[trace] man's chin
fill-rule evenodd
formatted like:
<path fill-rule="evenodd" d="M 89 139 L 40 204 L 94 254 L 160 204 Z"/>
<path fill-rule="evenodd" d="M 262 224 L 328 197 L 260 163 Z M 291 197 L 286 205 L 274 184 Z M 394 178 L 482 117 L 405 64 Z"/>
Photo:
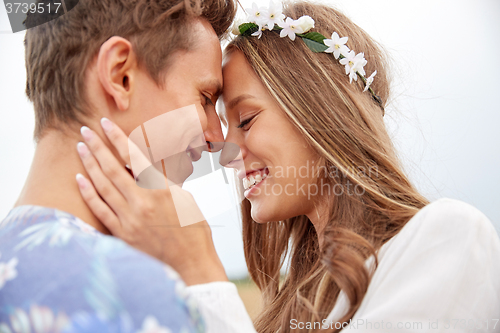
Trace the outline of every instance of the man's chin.
<path fill-rule="evenodd" d="M 168 178 L 170 184 L 182 186 L 183 183 L 193 174 L 194 170 L 193 162 L 189 155 L 183 152 L 170 157 L 163 160 L 166 174 Z"/>
<path fill-rule="evenodd" d="M 181 170 L 177 170 L 173 172 L 167 173 L 168 179 L 164 176 L 162 161 L 156 163 L 156 165 L 152 165 L 140 173 L 136 178 L 136 183 L 139 187 L 147 189 L 167 189 L 167 180 L 169 186 L 175 185 L 182 186 L 188 177 L 192 174 L 193 170 L 192 164 L 190 164 L 191 168 L 190 169 L 185 167 Z"/>

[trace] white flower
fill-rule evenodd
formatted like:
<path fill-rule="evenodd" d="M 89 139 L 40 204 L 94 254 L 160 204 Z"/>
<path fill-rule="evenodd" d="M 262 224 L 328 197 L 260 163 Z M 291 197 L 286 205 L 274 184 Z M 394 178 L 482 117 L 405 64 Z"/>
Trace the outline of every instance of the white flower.
<path fill-rule="evenodd" d="M 10 317 L 11 326 L 16 333 L 29 333 L 31 332 L 30 321 L 28 316 L 24 310 L 16 308 L 13 313 Z"/>
<path fill-rule="evenodd" d="M 324 39 L 323 42 L 326 46 L 329 46 L 329 48 L 323 52 L 329 53 L 333 53 L 335 59 L 338 59 L 340 55 L 347 56 L 345 55 L 349 52 L 349 48 L 345 45 L 348 41 L 348 37 L 344 37 L 340 38 L 340 36 L 335 32 L 333 32 L 331 38 L 332 39 Z"/>
<path fill-rule="evenodd" d="M 310 29 L 314 28 L 315 21 L 309 16 L 305 15 L 305 16 L 300 17 L 297 21 L 301 31 L 301 32 L 298 33 L 305 33 L 309 31 Z"/>
<path fill-rule="evenodd" d="M 271 1 L 268 9 L 266 12 L 262 22 L 264 27 L 265 27 L 266 25 L 269 30 L 273 30 L 275 24 L 279 26 L 279 23 L 283 22 L 285 18 L 285 16 L 282 12 L 282 6 L 280 1 L 277 5 L 272 1 Z"/>
<path fill-rule="evenodd" d="M 70 324 L 70 320 L 63 312 L 59 312 L 56 318 L 50 308 L 42 306 L 32 305 L 30 309 L 30 315 L 31 323 L 33 328 L 36 333 L 46 333 L 61 332 L 66 326 Z"/>
<path fill-rule="evenodd" d="M 230 30 L 232 34 L 237 35 L 241 34 L 240 33 L 239 29 L 239 25 L 234 24 L 231 28 Z"/>
<path fill-rule="evenodd" d="M 4 323 L 0 324 L 0 333 L 12 333 L 12 332 L 9 327 L 9 326 Z"/>
<path fill-rule="evenodd" d="M 77 228 L 85 233 L 89 234 L 96 235 L 100 234 L 96 229 L 85 222 L 76 217 L 71 216 L 66 213 L 58 211 L 57 212 L 56 210 L 55 215 L 59 223 L 60 224 L 66 228 L 71 229 L 73 229 L 73 227 L 77 227 Z"/>
<path fill-rule="evenodd" d="M 172 333 L 172 331 L 166 327 L 162 326 L 160 326 L 156 318 L 155 317 L 150 315 L 146 317 L 143 323 L 141 330 L 137 332 L 140 333 Z"/>
<path fill-rule="evenodd" d="M 262 23 L 266 20 L 267 14 L 267 10 L 261 7 L 258 7 L 256 3 L 252 3 L 252 8 L 248 8 L 245 10 L 248 14 L 247 18 L 247 22 L 252 23 L 258 24 L 260 26 L 264 24 Z"/>
<path fill-rule="evenodd" d="M 18 259 L 15 257 L 8 262 L 6 263 L 0 263 L 0 289 L 2 289 L 6 282 L 13 279 L 17 277 L 17 273 L 16 266 L 18 263 Z"/>
<path fill-rule="evenodd" d="M 357 81 L 357 73 L 358 71 L 361 75 L 365 75 L 364 67 L 367 62 L 364 57 L 364 53 L 359 53 L 356 55 L 354 51 L 351 51 L 346 54 L 344 58 L 339 61 L 342 65 L 345 65 L 346 74 L 349 74 L 351 84 L 353 79 Z"/>
<path fill-rule="evenodd" d="M 33 327 L 36 333 L 41 333 L 50 332 L 54 323 L 54 315 L 50 308 L 39 306 L 33 305 L 30 309 L 30 316 Z"/>
<path fill-rule="evenodd" d="M 246 22 L 243 19 L 239 18 L 235 20 L 231 28 L 231 32 L 235 35 L 239 35 L 240 34 L 239 27 L 242 24 Z"/>
<path fill-rule="evenodd" d="M 56 319 L 54 314 L 50 308 L 36 305 L 32 305 L 30 308 L 30 316 L 22 309 L 16 308 L 10 318 L 11 325 L 15 333 L 28 333 L 32 332 L 37 333 L 58 333 L 64 330 L 70 322 L 68 317 L 62 312 L 59 313 Z"/>
<path fill-rule="evenodd" d="M 284 37 L 288 36 L 292 41 L 294 41 L 296 36 L 296 33 L 302 33 L 302 30 L 298 24 L 298 20 L 294 20 L 289 17 L 287 17 L 285 21 L 278 24 L 281 28 L 283 28 L 280 33 L 280 37 Z"/>
<path fill-rule="evenodd" d="M 366 92 L 369 88 L 373 82 L 374 80 L 374 78 L 377 73 L 376 69 L 371 75 L 370 77 L 366 78 L 366 85 L 363 91 L 364 92 Z"/>
<path fill-rule="evenodd" d="M 365 75 L 366 75 L 364 68 L 364 67 L 367 63 L 366 59 L 364 57 L 364 53 L 360 52 L 362 53 L 357 54 L 355 58 L 354 67 L 353 65 L 353 70 L 364 76 Z"/>
<path fill-rule="evenodd" d="M 261 25 L 260 24 L 258 30 L 251 34 L 251 36 L 255 36 L 259 38 L 259 40 L 262 35 L 264 29 L 265 31 L 265 28 Z"/>
<path fill-rule="evenodd" d="M 18 235 L 25 238 L 15 246 L 14 250 L 18 250 L 26 247 L 30 250 L 49 239 L 49 246 L 63 246 L 68 243 L 75 231 L 73 227 L 70 226 L 70 222 L 66 219 L 63 218 L 58 220 L 58 222 L 46 222 L 35 224 L 23 230 L 23 231 Z"/>

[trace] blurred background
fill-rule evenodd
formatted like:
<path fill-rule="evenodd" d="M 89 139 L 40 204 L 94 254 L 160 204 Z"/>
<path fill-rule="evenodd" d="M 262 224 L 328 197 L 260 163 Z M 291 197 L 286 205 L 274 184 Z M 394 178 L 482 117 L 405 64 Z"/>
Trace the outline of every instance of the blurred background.
<path fill-rule="evenodd" d="M 392 61 L 393 85 L 393 96 L 385 116 L 385 121 L 403 162 L 406 171 L 417 188 L 432 201 L 442 197 L 459 199 L 475 206 L 488 216 L 498 232 L 500 228 L 500 109 L 498 98 L 500 91 L 500 0 L 434 0 L 408 1 L 386 0 L 331 0 L 323 2 L 341 10 L 385 47 Z M 29 169 L 34 150 L 32 136 L 34 125 L 33 107 L 24 94 L 25 78 L 23 40 L 24 32 L 12 34 L 4 6 L 0 5 L 0 220 L 8 214 L 21 190 Z M 240 291 L 252 315 L 258 307 L 258 302 L 245 279 L 247 273 L 243 253 L 241 226 L 235 201 L 227 198 L 227 209 L 211 214 L 208 220 L 213 227 L 214 242 L 230 279 L 239 279 Z M 244 8 L 251 7 L 252 1 L 240 0 Z M 260 5 L 267 6 L 269 1 L 255 1 Z M 246 17 L 240 8 L 239 16 Z"/>

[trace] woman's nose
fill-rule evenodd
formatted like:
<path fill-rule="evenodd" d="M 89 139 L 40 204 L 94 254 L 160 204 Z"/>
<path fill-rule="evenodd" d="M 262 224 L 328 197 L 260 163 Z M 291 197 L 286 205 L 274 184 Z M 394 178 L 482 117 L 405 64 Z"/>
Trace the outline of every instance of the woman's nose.
<path fill-rule="evenodd" d="M 230 168 L 240 168 L 243 163 L 242 153 L 240 148 L 237 144 L 230 142 L 225 142 L 221 153 L 219 163 L 225 167 Z"/>

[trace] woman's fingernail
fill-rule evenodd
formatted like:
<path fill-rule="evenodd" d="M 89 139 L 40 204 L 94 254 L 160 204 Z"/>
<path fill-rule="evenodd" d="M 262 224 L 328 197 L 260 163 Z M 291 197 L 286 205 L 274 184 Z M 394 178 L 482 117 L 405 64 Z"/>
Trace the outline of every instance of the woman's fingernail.
<path fill-rule="evenodd" d="M 101 120 L 101 125 L 105 132 L 109 132 L 112 128 L 113 126 L 112 122 L 108 119 L 104 117 Z"/>
<path fill-rule="evenodd" d="M 92 139 L 93 135 L 92 131 L 86 126 L 82 126 L 81 129 L 81 133 L 85 140 L 88 141 Z"/>
<path fill-rule="evenodd" d="M 85 143 L 81 142 L 80 141 L 77 145 L 77 150 L 79 154 L 81 157 L 85 157 L 89 154 L 89 150 Z"/>
<path fill-rule="evenodd" d="M 87 181 L 85 177 L 81 174 L 79 172 L 76 176 L 76 180 L 78 184 L 81 189 L 85 189 L 87 186 Z"/>

